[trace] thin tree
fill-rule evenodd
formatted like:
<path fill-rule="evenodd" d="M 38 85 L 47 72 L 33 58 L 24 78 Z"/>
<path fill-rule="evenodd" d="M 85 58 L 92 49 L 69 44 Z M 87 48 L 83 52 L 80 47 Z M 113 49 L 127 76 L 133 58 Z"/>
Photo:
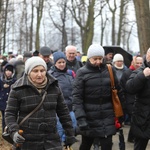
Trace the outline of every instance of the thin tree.
<path fill-rule="evenodd" d="M 53 9 L 52 8 L 56 6 L 52 6 L 50 1 L 49 3 L 48 1 L 49 6 L 50 10 L 49 8 L 49 16 L 54 26 L 61 34 L 61 48 L 63 51 L 68 44 L 68 40 L 67 29 L 66 25 L 67 15 L 67 6 L 68 0 L 63 0 L 65 1 L 56 2 L 57 8 L 58 9 L 53 11 L 55 12 L 52 12 Z M 59 15 L 57 16 L 57 20 L 55 14 L 56 10 L 57 11 Z"/>
<path fill-rule="evenodd" d="M 39 50 L 40 46 L 40 37 L 39 33 L 41 21 L 43 13 L 44 0 L 39 0 L 37 3 L 36 7 L 37 9 L 37 18 L 36 31 L 36 35 L 35 46 L 36 50 Z"/>
<path fill-rule="evenodd" d="M 33 1 L 31 1 L 31 19 L 30 26 L 30 30 L 29 37 L 30 35 L 29 39 L 30 37 L 29 44 L 29 50 L 31 51 L 32 50 L 33 36 L 33 26 L 34 12 L 34 8 Z"/>
<path fill-rule="evenodd" d="M 88 1 L 83 0 L 79 2 L 77 1 L 72 0 L 71 2 L 72 6 L 72 10 L 71 8 L 70 11 L 77 24 L 80 28 L 81 39 L 82 43 L 82 52 L 86 54 L 88 48 L 91 43 L 92 43 L 94 34 L 94 22 L 95 18 L 99 15 L 94 16 L 95 14 L 94 5 L 95 7 L 95 1 L 97 0 L 89 0 L 87 5 L 86 1 L 87 2 Z"/>
<path fill-rule="evenodd" d="M 6 34 L 7 24 L 7 20 L 8 8 L 9 0 L 6 0 L 5 11 L 5 15 L 4 28 L 3 33 L 4 31 L 3 42 L 3 52 L 5 52 L 6 42 Z"/>

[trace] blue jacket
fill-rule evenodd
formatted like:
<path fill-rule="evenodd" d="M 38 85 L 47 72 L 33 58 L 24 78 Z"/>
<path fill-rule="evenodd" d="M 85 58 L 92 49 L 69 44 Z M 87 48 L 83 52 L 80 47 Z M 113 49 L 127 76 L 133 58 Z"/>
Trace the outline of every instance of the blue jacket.
<path fill-rule="evenodd" d="M 48 72 L 51 74 L 58 80 L 58 83 L 61 89 L 66 103 L 69 109 L 69 111 L 72 111 L 72 98 L 73 100 L 72 95 L 73 86 L 72 88 L 73 84 L 73 77 L 68 73 L 66 69 L 63 71 L 60 70 L 55 67 L 54 67 L 52 72 L 52 70 Z"/>

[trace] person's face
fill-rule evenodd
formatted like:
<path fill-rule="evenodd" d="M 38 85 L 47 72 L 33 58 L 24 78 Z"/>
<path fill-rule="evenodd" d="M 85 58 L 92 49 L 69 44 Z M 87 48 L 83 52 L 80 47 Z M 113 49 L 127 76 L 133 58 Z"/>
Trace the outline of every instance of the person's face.
<path fill-rule="evenodd" d="M 8 79 L 9 78 L 11 77 L 13 73 L 11 71 L 7 70 L 5 71 L 5 75 Z"/>
<path fill-rule="evenodd" d="M 107 60 L 112 60 L 113 58 L 113 53 L 109 53 L 105 56 Z"/>
<path fill-rule="evenodd" d="M 66 61 L 63 59 L 59 59 L 56 63 L 55 65 L 58 69 L 63 70 L 65 69 L 66 65 Z"/>
<path fill-rule="evenodd" d="M 49 55 L 45 56 L 44 56 L 40 54 L 39 56 L 47 63 L 50 61 L 50 56 Z"/>
<path fill-rule="evenodd" d="M 89 59 L 90 63 L 94 66 L 98 66 L 98 67 L 102 64 L 103 60 L 103 57 L 101 56 L 95 56 L 93 57 L 92 57 Z"/>
<path fill-rule="evenodd" d="M 118 67 L 122 67 L 123 63 L 123 61 L 121 60 L 117 61 L 116 60 L 114 64 Z"/>
<path fill-rule="evenodd" d="M 66 52 L 66 54 L 67 60 L 71 62 L 75 59 L 76 55 L 76 49 L 72 47 L 73 48 L 68 49 Z"/>
<path fill-rule="evenodd" d="M 29 75 L 33 83 L 38 84 L 40 84 L 44 82 L 46 74 L 46 69 L 42 66 L 38 66 L 34 68 L 33 68 L 30 73 Z"/>
<path fill-rule="evenodd" d="M 141 57 L 137 57 L 136 59 L 135 68 L 137 69 L 141 66 L 143 62 L 143 58 Z"/>

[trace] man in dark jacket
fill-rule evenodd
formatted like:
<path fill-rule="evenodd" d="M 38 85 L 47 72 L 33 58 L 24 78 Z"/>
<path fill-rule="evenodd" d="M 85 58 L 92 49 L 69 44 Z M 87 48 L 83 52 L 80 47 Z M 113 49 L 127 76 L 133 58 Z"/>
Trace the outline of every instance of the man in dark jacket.
<path fill-rule="evenodd" d="M 100 142 L 101 146 L 101 150 L 111 150 L 112 148 L 112 137 L 115 133 L 116 135 L 115 119 L 113 107 L 112 103 L 111 86 L 110 76 L 106 64 L 103 64 L 104 52 L 104 51 L 103 47 L 98 44 L 94 44 L 89 47 L 87 55 L 88 59 L 86 65 L 81 68 L 77 71 L 76 77 L 74 82 L 73 95 L 73 106 L 78 125 L 82 133 L 82 141 L 80 146 L 80 150 L 90 150 L 91 147 L 93 143 L 94 139 L 98 138 Z M 114 75 L 114 79 L 116 87 L 119 91 L 120 89 L 118 85 L 118 81 L 115 73 L 113 69 Z"/>
<path fill-rule="evenodd" d="M 47 66 L 47 71 L 49 71 L 51 67 L 53 64 L 53 63 L 50 58 L 50 57 L 52 53 L 49 47 L 45 46 L 44 46 L 40 48 L 39 52 L 39 56 L 46 62 Z"/>
<path fill-rule="evenodd" d="M 150 48 L 149 48 L 146 55 L 146 59 L 144 61 L 143 65 L 138 69 L 132 72 L 126 84 L 126 89 L 130 94 L 134 94 L 136 95 L 136 99 L 134 104 L 131 122 L 131 130 L 135 138 L 134 143 L 134 150 L 145 150 L 148 143 L 148 141 L 150 138 Z"/>

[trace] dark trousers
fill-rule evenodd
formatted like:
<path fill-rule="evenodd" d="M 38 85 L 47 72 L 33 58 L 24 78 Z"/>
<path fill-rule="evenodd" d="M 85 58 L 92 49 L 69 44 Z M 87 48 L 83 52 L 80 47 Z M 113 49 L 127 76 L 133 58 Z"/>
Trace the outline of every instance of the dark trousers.
<path fill-rule="evenodd" d="M 93 143 L 95 138 L 83 136 L 82 135 L 82 139 L 81 144 L 79 150 L 90 150 L 91 147 Z M 102 150 L 112 150 L 112 136 L 108 136 L 107 138 L 99 138 L 101 149 Z"/>
<path fill-rule="evenodd" d="M 135 138 L 134 141 L 134 150 L 146 150 L 147 145 L 149 140 L 147 139 Z"/>
<path fill-rule="evenodd" d="M 4 133 L 5 124 L 5 120 L 4 113 L 6 113 L 2 110 L 1 109 L 2 119 L 2 130 Z"/>

